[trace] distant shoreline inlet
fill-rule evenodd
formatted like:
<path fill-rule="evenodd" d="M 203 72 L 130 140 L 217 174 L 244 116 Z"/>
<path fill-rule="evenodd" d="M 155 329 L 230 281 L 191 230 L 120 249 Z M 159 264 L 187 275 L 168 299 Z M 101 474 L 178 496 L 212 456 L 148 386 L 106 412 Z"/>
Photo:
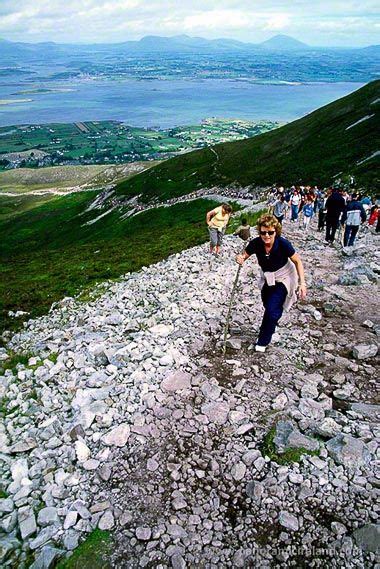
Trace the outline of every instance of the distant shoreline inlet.
<path fill-rule="evenodd" d="M 0 126 L 98 121 L 121 121 L 133 127 L 166 129 L 184 125 L 197 125 L 206 117 L 226 118 L 231 117 L 252 121 L 288 122 L 297 119 L 322 106 L 358 89 L 364 83 L 350 82 L 325 83 L 268 81 L 253 82 L 251 77 L 241 77 L 221 79 L 207 78 L 176 79 L 155 78 L 112 79 L 105 77 L 88 80 L 84 77 L 63 79 L 59 81 L 35 83 L 22 77 L 18 78 L 18 88 L 16 93 L 12 76 L 12 83 L 3 76 L 0 80 L 1 97 L 0 102 Z M 17 99 L 16 95 L 31 95 Z"/>

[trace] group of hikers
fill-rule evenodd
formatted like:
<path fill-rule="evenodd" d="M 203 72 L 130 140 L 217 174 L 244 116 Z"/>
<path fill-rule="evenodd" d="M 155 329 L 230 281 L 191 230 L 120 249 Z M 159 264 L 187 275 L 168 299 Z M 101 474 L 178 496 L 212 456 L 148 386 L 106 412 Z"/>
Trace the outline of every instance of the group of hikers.
<path fill-rule="evenodd" d="M 293 186 L 286 190 L 281 186 L 272 189 L 269 195 L 268 204 L 269 209 L 280 223 L 289 215 L 290 221 L 298 224 L 308 231 L 311 218 L 318 216 L 318 231 L 325 231 L 325 239 L 327 243 L 333 243 L 335 239 L 338 228 L 344 228 L 343 237 L 343 246 L 348 247 L 353 246 L 360 227 L 367 221 L 369 227 L 373 227 L 378 234 L 380 230 L 380 219 L 379 210 L 380 200 L 373 201 L 369 196 L 361 196 L 355 191 L 350 192 L 340 187 L 321 190 L 316 186 Z"/>
<path fill-rule="evenodd" d="M 248 258 L 255 255 L 260 268 L 259 284 L 264 313 L 255 347 L 256 352 L 265 352 L 271 341 L 277 325 L 284 311 L 289 310 L 298 297 L 302 300 L 306 299 L 307 292 L 304 268 L 300 256 L 290 242 L 281 235 L 283 221 L 290 212 L 290 222 L 297 222 L 301 214 L 303 228 L 307 231 L 312 217 L 318 214 L 318 228 L 321 232 L 326 227 L 326 242 L 333 243 L 339 224 L 345 227 L 343 240 L 345 246 L 353 246 L 360 226 L 368 220 L 368 224 L 376 227 L 376 232 L 380 233 L 379 203 L 372 203 L 371 198 L 362 198 L 354 191 L 351 196 L 340 188 L 331 188 L 323 192 L 316 187 L 293 187 L 287 190 L 280 186 L 271 192 L 269 198 L 269 212 L 259 218 L 256 228 L 258 236 L 251 239 L 251 229 L 245 218 L 234 233 L 248 243 L 241 254 L 236 255 L 237 264 L 243 265 Z M 206 219 L 210 237 L 210 254 L 219 257 L 224 233 L 233 210 L 228 203 L 223 204 L 207 212 Z"/>

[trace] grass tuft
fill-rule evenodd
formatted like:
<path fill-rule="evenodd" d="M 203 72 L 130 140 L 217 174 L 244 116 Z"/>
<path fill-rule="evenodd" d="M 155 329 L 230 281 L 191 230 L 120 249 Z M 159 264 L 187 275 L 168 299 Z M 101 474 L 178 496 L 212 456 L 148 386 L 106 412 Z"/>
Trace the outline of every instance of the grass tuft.
<path fill-rule="evenodd" d="M 276 448 L 274 442 L 276 431 L 276 426 L 272 427 L 264 438 L 263 442 L 260 449 L 263 455 L 267 455 L 271 460 L 279 464 L 284 465 L 290 464 L 294 462 L 300 462 L 302 455 L 319 456 L 319 450 L 311 451 L 302 447 L 287 450 L 282 453 L 279 453 Z"/>
<path fill-rule="evenodd" d="M 111 552 L 111 532 L 94 529 L 88 536 L 85 541 L 76 548 L 71 556 L 68 558 L 59 562 L 55 569 L 109 569 L 112 567 L 108 557 Z"/>

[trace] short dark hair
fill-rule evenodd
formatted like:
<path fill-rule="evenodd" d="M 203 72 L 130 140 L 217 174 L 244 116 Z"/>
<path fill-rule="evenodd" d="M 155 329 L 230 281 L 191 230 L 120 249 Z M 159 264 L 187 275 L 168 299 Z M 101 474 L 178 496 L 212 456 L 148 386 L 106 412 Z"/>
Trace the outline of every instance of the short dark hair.
<path fill-rule="evenodd" d="M 232 212 L 232 208 L 229 204 L 224 203 L 222 204 L 222 208 L 223 208 L 225 212 L 230 213 Z"/>
<path fill-rule="evenodd" d="M 247 222 L 247 218 L 242 218 L 241 222 L 242 222 L 243 225 L 245 225 L 249 222 Z"/>

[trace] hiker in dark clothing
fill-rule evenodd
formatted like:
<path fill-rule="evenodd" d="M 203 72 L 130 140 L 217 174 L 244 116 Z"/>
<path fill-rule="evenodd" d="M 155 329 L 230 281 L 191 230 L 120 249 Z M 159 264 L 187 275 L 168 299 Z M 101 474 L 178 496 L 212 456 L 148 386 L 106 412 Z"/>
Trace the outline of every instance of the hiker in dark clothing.
<path fill-rule="evenodd" d="M 239 236 L 243 241 L 247 241 L 250 237 L 251 235 L 250 230 L 250 226 L 246 218 L 242 218 L 242 224 L 238 227 L 234 233 L 234 235 Z"/>
<path fill-rule="evenodd" d="M 366 220 L 366 214 L 363 205 L 359 200 L 359 196 L 356 194 L 352 194 L 352 199 L 347 205 L 343 213 L 341 223 L 346 225 L 344 233 L 344 246 L 353 246 L 361 223 L 364 223 Z"/>
<path fill-rule="evenodd" d="M 335 238 L 335 234 L 338 227 L 340 217 L 345 208 L 345 201 L 339 190 L 334 189 L 332 193 L 328 198 L 325 205 L 326 211 L 326 236 L 325 238 L 328 243 L 333 243 Z"/>

